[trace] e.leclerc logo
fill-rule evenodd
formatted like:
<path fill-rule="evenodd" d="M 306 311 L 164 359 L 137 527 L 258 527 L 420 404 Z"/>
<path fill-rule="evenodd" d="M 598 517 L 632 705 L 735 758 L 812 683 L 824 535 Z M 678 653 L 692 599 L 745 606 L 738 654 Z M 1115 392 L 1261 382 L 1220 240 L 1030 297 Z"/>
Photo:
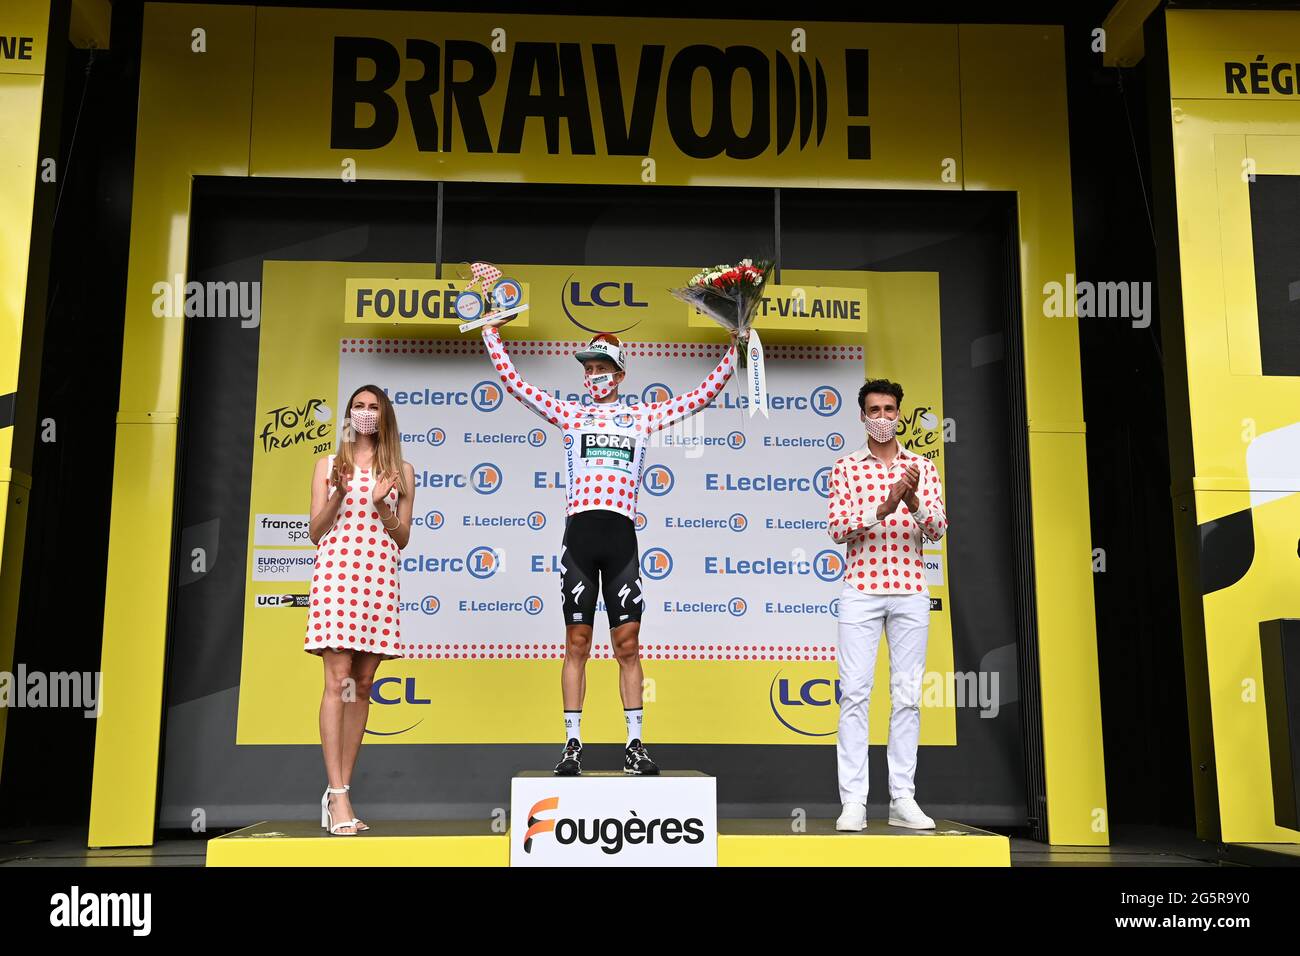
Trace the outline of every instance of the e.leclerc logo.
<path fill-rule="evenodd" d="M 486 579 L 492 577 L 500 567 L 499 553 L 494 549 L 487 546 L 478 546 L 471 550 L 466 557 L 465 564 L 466 571 L 476 579 Z"/>
<path fill-rule="evenodd" d="M 471 470 L 470 483 L 473 490 L 480 494 L 492 494 L 499 490 L 503 481 L 502 471 L 493 463 L 485 462 L 477 465 Z"/>
<path fill-rule="evenodd" d="M 661 383 L 652 383 L 643 388 L 641 394 L 642 401 L 647 404 L 652 404 L 665 401 L 673 397 L 672 391 L 665 385 Z"/>
<path fill-rule="evenodd" d="M 822 417 L 830 417 L 836 414 L 842 408 L 842 399 L 838 390 L 831 385 L 822 385 L 813 390 L 810 396 L 810 406 L 815 413 Z"/>
<path fill-rule="evenodd" d="M 661 547 L 653 547 L 645 551 L 642 556 L 641 563 L 642 573 L 651 580 L 661 580 L 665 578 L 671 573 L 673 566 L 673 561 L 669 552 Z"/>
<path fill-rule="evenodd" d="M 643 486 L 648 493 L 655 496 L 661 497 L 669 493 L 673 488 L 675 481 L 673 473 L 667 466 L 656 464 L 645 469 L 643 476 Z"/>
<path fill-rule="evenodd" d="M 490 381 L 481 381 L 474 386 L 471 391 L 471 400 L 474 408 L 480 412 L 489 412 L 494 411 L 502 404 L 503 392 L 498 383 Z"/>

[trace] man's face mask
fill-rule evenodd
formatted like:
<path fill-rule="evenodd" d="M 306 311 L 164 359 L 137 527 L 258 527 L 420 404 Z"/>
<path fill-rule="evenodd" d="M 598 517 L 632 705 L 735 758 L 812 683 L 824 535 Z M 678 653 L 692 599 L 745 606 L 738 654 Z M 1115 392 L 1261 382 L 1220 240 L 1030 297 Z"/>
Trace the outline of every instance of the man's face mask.
<path fill-rule="evenodd" d="M 897 428 L 897 420 L 888 418 L 883 415 L 877 418 L 868 417 L 865 421 L 867 431 L 871 438 L 880 443 L 886 443 L 895 437 Z"/>
<path fill-rule="evenodd" d="M 614 373 L 602 373 L 596 375 L 588 374 L 584 375 L 584 384 L 589 395 L 596 400 L 603 400 L 613 393 L 617 387 L 614 381 Z"/>

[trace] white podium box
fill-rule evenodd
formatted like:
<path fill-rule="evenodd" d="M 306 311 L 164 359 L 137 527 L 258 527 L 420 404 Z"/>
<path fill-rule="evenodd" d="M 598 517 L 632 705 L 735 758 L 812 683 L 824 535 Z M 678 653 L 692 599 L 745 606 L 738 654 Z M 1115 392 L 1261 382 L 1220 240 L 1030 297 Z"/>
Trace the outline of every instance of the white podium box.
<path fill-rule="evenodd" d="M 717 866 L 717 821 L 716 778 L 697 771 L 666 771 L 657 776 L 637 776 L 616 772 L 590 772 L 574 777 L 562 777 L 546 771 L 527 771 L 512 779 L 510 830 L 510 865 L 515 866 Z"/>

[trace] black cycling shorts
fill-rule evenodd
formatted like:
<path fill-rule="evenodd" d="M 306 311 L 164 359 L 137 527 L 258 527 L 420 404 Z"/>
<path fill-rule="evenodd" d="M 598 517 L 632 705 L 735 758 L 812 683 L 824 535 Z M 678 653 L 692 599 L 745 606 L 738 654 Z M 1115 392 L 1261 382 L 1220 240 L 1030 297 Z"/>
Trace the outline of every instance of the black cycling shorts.
<path fill-rule="evenodd" d="M 639 567 L 639 553 L 633 520 L 617 511 L 599 509 L 583 511 L 567 517 L 560 559 L 563 615 L 566 625 L 580 624 L 593 625 L 596 613 L 598 585 L 603 595 L 610 628 L 642 619 L 644 604 Z"/>

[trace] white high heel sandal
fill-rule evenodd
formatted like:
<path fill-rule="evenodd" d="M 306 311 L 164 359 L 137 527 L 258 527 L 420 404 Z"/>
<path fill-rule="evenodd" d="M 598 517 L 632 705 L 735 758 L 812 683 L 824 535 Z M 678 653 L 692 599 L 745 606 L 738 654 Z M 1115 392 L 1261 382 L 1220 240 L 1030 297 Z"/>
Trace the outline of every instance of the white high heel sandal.
<path fill-rule="evenodd" d="M 370 829 L 370 827 L 358 818 L 353 821 L 356 826 L 357 832 L 362 832 Z M 350 792 L 350 784 L 345 784 L 344 789 Z"/>
<path fill-rule="evenodd" d="M 332 816 L 332 810 L 329 805 L 329 794 L 340 794 L 348 792 L 348 788 L 332 788 L 327 786 L 326 790 L 322 797 L 321 804 L 322 815 L 321 820 L 321 828 L 326 828 L 331 835 L 357 835 L 356 825 L 359 821 L 355 819 L 334 822 Z M 350 826 L 354 828 L 352 832 L 344 832 L 340 828 Z"/>

